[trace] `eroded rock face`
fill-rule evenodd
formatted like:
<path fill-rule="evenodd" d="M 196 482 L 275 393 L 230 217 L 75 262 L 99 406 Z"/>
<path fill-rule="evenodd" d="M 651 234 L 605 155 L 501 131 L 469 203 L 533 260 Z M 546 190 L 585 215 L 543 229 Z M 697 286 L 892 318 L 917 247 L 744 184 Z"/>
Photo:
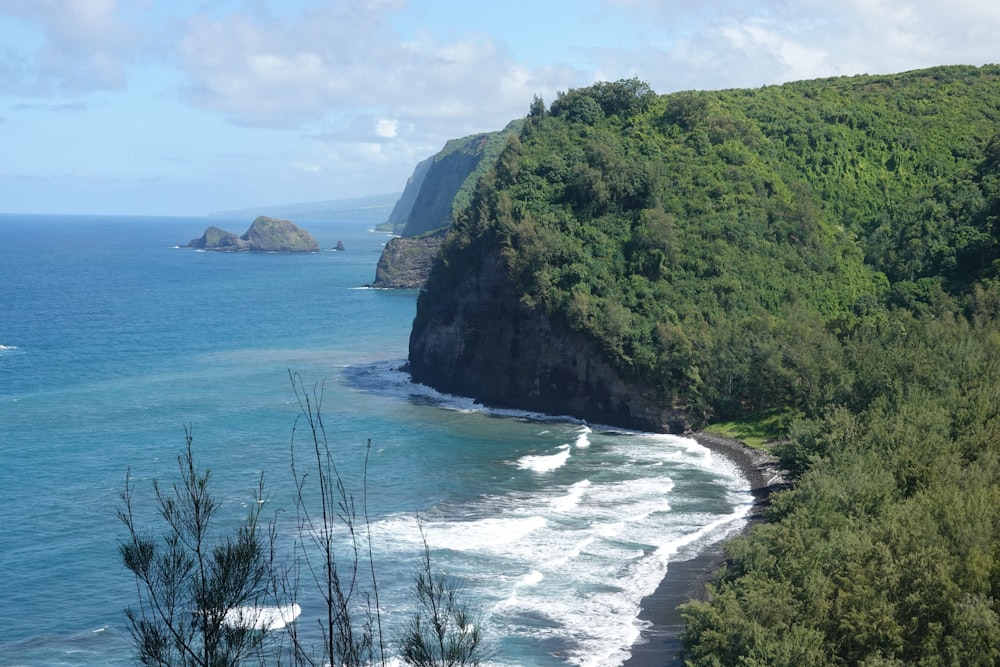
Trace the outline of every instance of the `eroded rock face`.
<path fill-rule="evenodd" d="M 510 293 L 501 257 L 487 257 L 479 269 L 466 276 L 453 290 L 437 295 L 432 303 L 422 297 L 410 339 L 409 362 L 412 379 L 443 392 L 473 397 L 487 405 L 574 416 L 592 422 L 650 431 L 685 432 L 690 424 L 687 414 L 663 404 L 649 387 L 623 381 L 601 355 L 595 344 L 565 325 L 550 320 L 543 312 L 526 307 Z"/>
<path fill-rule="evenodd" d="M 395 237 L 387 243 L 380 257 L 376 270 L 376 277 L 371 286 L 379 288 L 395 288 L 404 289 L 419 288 L 424 285 L 446 235 L 446 230 L 442 230 L 434 234 L 413 238 Z"/>

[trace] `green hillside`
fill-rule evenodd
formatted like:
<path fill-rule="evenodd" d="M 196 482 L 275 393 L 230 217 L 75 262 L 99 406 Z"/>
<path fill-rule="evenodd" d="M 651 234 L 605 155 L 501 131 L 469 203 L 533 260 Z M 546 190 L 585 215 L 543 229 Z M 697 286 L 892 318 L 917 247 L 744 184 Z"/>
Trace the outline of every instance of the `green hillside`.
<path fill-rule="evenodd" d="M 692 665 L 993 665 L 1000 659 L 1000 283 L 1000 67 L 951 66 L 890 76 L 845 77 L 757 89 L 657 95 L 639 80 L 604 83 L 562 94 L 548 107 L 536 98 L 524 126 L 483 179 L 461 215 L 419 302 L 416 327 L 432 304 L 498 252 L 504 258 L 510 286 L 523 302 L 595 340 L 619 374 L 654 387 L 664 402 L 683 406 L 705 423 L 779 413 L 785 424 L 776 450 L 797 477 L 794 490 L 775 495 L 768 521 L 729 545 L 730 566 L 707 600 L 686 606 L 688 659 Z"/>
<path fill-rule="evenodd" d="M 503 148 L 509 135 L 515 132 L 521 123 L 515 121 L 502 131 L 478 134 L 448 141 L 442 150 L 432 157 L 418 164 L 401 200 L 393 210 L 389 223 L 400 219 L 404 223 L 400 232 L 403 237 L 415 237 L 447 227 L 452 223 L 454 211 L 468 206 L 477 181 L 490 165 L 494 163 L 498 154 Z"/>
<path fill-rule="evenodd" d="M 506 255 L 513 284 L 524 300 L 596 338 L 624 376 L 650 382 L 669 401 L 681 401 L 709 421 L 789 405 L 813 414 L 818 407 L 843 398 L 837 358 L 840 339 L 858 327 L 882 322 L 889 304 L 915 308 L 941 290 L 956 295 L 968 290 L 974 280 L 996 274 L 995 197 L 988 192 L 990 142 L 998 130 L 998 68 L 944 68 L 889 77 L 858 77 L 806 82 L 762 89 L 656 95 L 639 81 L 607 83 L 562 94 L 547 111 L 538 99 L 520 136 L 510 143 L 458 222 L 443 265 L 428 287 L 428 300 L 474 266 L 483 253 L 499 246 Z"/>

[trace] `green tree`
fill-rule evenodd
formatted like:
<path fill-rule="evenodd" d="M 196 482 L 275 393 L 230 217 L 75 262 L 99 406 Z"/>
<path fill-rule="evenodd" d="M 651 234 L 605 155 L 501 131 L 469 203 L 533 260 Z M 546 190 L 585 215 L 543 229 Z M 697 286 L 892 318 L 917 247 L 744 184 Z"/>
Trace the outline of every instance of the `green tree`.
<path fill-rule="evenodd" d="M 420 567 L 415 578 L 415 595 L 419 605 L 418 611 L 410 618 L 402 634 L 400 642 L 400 657 L 405 664 L 415 667 L 453 667 L 481 665 L 488 657 L 483 639 L 480 617 L 462 601 L 458 583 L 432 568 L 430 549 L 421 523 L 420 530 L 424 548 Z"/>
<path fill-rule="evenodd" d="M 128 475 L 120 495 L 122 506 L 117 513 L 129 533 L 118 549 L 123 565 L 136 576 L 138 606 L 125 609 L 139 661 L 146 666 L 225 667 L 243 664 L 263 664 L 277 637 L 271 629 L 291 620 L 294 608 L 271 606 L 267 617 L 275 569 L 273 525 L 264 525 L 260 518 L 265 502 L 262 477 L 246 519 L 233 534 L 217 534 L 215 524 L 218 505 L 210 491 L 210 471 L 201 471 L 194 461 L 191 428 L 185 428 L 186 449 L 178 458 L 178 478 L 167 490 L 154 480 L 158 511 L 167 528 L 159 541 L 140 527 L 136 514 L 134 487 Z"/>
<path fill-rule="evenodd" d="M 119 546 L 121 561 L 136 578 L 138 606 L 125 609 L 139 663 L 161 667 L 238 667 L 242 665 L 332 665 L 355 667 L 387 664 L 388 659 L 367 509 L 367 453 L 360 511 L 337 468 L 322 417 L 322 384 L 307 390 L 300 375 L 288 374 L 301 411 L 292 433 L 292 469 L 296 487 L 295 501 L 299 541 L 291 558 L 278 559 L 276 524 L 261 522 L 267 500 L 262 475 L 247 517 L 232 533 L 216 528 L 218 505 L 210 490 L 211 472 L 199 470 L 194 458 L 191 428 L 185 428 L 186 449 L 178 458 L 178 479 L 167 489 L 153 481 L 159 514 L 167 529 L 159 541 L 143 528 L 137 513 L 135 487 L 127 473 L 118 514 L 128 533 Z M 395 642 L 404 664 L 458 667 L 480 665 L 486 656 L 480 616 L 464 602 L 458 582 L 433 569 L 426 539 L 414 595 L 419 608 Z M 318 643 L 301 631 L 300 607 L 294 603 L 303 581 L 319 593 L 323 612 L 316 621 L 321 635 Z M 300 426 L 307 434 L 306 454 L 300 459 L 295 452 Z"/>

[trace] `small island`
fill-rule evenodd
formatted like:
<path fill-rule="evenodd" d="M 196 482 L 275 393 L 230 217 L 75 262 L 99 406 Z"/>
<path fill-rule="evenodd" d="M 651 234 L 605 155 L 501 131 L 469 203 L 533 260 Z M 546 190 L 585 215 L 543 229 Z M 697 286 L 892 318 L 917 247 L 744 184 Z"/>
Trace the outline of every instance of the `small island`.
<path fill-rule="evenodd" d="M 307 232 L 289 220 L 271 218 L 266 216 L 260 216 L 255 219 L 250 227 L 243 235 L 239 236 L 215 226 L 209 227 L 201 237 L 191 240 L 186 247 L 223 252 L 316 252 L 320 249 L 317 241 Z"/>

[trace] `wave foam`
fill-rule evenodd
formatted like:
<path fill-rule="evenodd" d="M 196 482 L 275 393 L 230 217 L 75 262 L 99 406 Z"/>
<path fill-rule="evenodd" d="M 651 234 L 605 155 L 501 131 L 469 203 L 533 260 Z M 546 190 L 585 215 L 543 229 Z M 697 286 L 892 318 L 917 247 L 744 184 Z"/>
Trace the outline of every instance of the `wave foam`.
<path fill-rule="evenodd" d="M 261 606 L 257 607 L 249 606 L 239 607 L 228 611 L 224 618 L 224 623 L 232 627 L 251 627 L 263 630 L 277 630 L 285 627 L 299 617 L 302 611 L 299 604 L 294 603 L 289 605 L 275 606 Z"/>
<path fill-rule="evenodd" d="M 568 512 L 578 506 L 587 490 L 592 485 L 589 480 L 585 479 L 570 486 L 568 493 L 554 499 L 551 504 L 552 510 L 556 512 Z"/>
<path fill-rule="evenodd" d="M 414 517 L 396 515 L 383 520 L 371 527 L 379 542 L 391 544 L 420 544 L 425 538 L 429 548 L 444 549 L 460 552 L 487 550 L 499 547 L 506 548 L 547 525 L 547 519 L 541 516 L 511 517 L 494 517 L 468 521 L 423 521 L 423 537 L 420 532 L 420 525 Z"/>
<path fill-rule="evenodd" d="M 521 577 L 515 585 L 519 587 L 524 586 L 533 586 L 539 584 L 544 579 L 544 575 L 539 570 L 532 570 L 531 572 Z"/>
<path fill-rule="evenodd" d="M 571 454 L 569 445 L 561 445 L 557 453 L 549 455 L 528 455 L 520 458 L 517 462 L 517 466 L 522 469 L 528 469 L 540 473 L 553 471 L 565 465 Z"/>
<path fill-rule="evenodd" d="M 510 545 L 521 540 L 531 533 L 545 527 L 548 522 L 544 517 L 537 516 L 522 518 L 491 518 L 470 522 L 448 523 L 433 523 L 426 528 L 429 545 L 434 547 L 450 549 L 456 551 L 466 551 Z"/>
<path fill-rule="evenodd" d="M 735 533 L 753 504 L 739 471 L 692 439 L 658 434 L 627 433 L 601 428 L 596 436 L 589 425 L 562 427 L 544 427 L 532 434 L 550 442 L 529 455 L 501 457 L 495 460 L 528 472 L 513 478 L 516 490 L 487 493 L 428 509 L 424 526 L 428 546 L 442 551 L 434 556 L 444 569 L 460 573 L 467 588 L 486 612 L 494 633 L 529 653 L 541 642 L 558 648 L 566 664 L 602 666 L 623 663 L 642 625 L 636 620 L 644 597 L 652 593 L 668 573 L 669 563 L 690 557 L 713 542 Z M 402 555 L 421 545 L 416 520 L 396 514 L 380 523 L 377 541 Z"/>

